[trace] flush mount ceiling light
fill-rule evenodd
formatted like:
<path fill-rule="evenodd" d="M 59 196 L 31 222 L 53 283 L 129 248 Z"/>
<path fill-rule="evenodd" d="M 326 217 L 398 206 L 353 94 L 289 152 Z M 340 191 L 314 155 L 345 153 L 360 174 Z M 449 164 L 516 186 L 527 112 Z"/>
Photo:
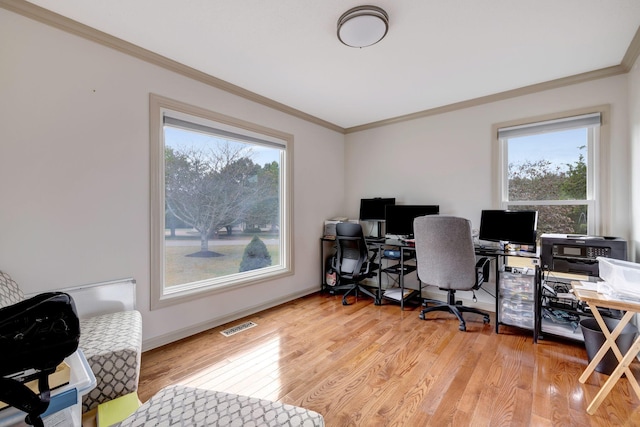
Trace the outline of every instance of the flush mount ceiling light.
<path fill-rule="evenodd" d="M 381 8 L 374 6 L 367 5 L 352 8 L 343 14 L 339 19 L 337 25 L 337 35 L 340 41 L 347 46 L 359 48 L 370 46 L 378 42 L 384 38 L 388 31 L 389 21 L 387 13 Z"/>

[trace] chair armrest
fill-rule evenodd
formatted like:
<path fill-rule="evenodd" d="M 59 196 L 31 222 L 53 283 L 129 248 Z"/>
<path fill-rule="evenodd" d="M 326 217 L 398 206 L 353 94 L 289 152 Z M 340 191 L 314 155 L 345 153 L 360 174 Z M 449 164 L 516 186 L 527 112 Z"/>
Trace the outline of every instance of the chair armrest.
<path fill-rule="evenodd" d="M 486 281 L 488 281 L 490 272 L 490 259 L 487 257 L 483 257 L 478 259 L 476 263 L 476 284 L 473 289 L 477 289 Z"/>

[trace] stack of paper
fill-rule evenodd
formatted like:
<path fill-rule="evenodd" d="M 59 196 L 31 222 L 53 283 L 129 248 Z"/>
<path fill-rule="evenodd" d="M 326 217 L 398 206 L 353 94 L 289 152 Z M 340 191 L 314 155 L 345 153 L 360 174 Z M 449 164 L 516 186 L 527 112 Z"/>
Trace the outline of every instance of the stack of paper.
<path fill-rule="evenodd" d="M 119 397 L 113 400 L 100 404 L 97 410 L 97 423 L 98 427 L 109 427 L 122 421 L 128 417 L 136 411 L 140 405 L 140 402 L 136 393 L 135 392 Z"/>
<path fill-rule="evenodd" d="M 402 293 L 400 288 L 390 288 L 385 290 L 384 295 L 387 298 L 393 299 L 399 301 L 402 299 L 406 298 L 414 291 L 411 289 L 404 289 L 404 294 L 401 298 Z"/>

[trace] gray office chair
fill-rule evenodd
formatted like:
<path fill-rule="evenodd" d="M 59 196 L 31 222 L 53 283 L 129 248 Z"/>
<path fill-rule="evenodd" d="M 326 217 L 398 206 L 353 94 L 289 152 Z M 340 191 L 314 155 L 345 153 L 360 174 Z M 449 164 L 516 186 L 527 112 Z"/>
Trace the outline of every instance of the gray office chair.
<path fill-rule="evenodd" d="M 333 293 L 338 290 L 346 290 L 342 302 L 343 305 L 348 305 L 347 296 L 353 292 L 357 298 L 358 291 L 373 298 L 376 305 L 379 304 L 377 296 L 364 286 L 359 283 L 366 278 L 374 276 L 374 271 L 378 268 L 377 264 L 373 262 L 374 255 L 370 258 L 368 249 L 361 226 L 358 224 L 346 222 L 336 223 L 336 231 L 337 253 L 332 262 L 332 268 L 336 271 L 338 284 L 332 288 L 331 292 Z"/>
<path fill-rule="evenodd" d="M 455 315 L 460 321 L 459 330 L 466 331 L 466 325 L 462 315 L 464 311 L 483 315 L 484 324 L 489 322 L 489 314 L 474 308 L 462 306 L 460 302 L 455 302 L 455 290 L 473 291 L 480 288 L 483 282 L 488 279 L 490 264 L 490 260 L 486 258 L 476 259 L 471 230 L 471 223 L 467 219 L 449 216 L 431 215 L 414 218 L 414 229 L 418 279 L 428 285 L 435 286 L 448 292 L 448 301 L 425 300 L 424 305 L 419 317 L 424 320 L 426 313 L 434 311 L 448 311 Z M 473 299 L 477 300 L 474 292 Z M 428 305 L 435 302 L 433 306 Z"/>

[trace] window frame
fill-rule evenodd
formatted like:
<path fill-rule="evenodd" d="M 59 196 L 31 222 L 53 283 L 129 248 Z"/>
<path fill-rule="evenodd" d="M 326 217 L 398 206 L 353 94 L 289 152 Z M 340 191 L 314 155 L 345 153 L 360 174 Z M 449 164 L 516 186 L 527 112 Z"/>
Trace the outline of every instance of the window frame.
<path fill-rule="evenodd" d="M 293 254 L 295 253 L 293 245 L 293 188 L 292 184 L 293 168 L 293 135 L 184 103 L 151 93 L 149 98 L 150 126 L 150 270 L 150 309 L 154 310 L 234 289 L 280 278 L 294 274 Z M 273 140 L 284 146 L 283 160 L 280 166 L 281 209 L 280 218 L 280 265 L 226 276 L 227 280 L 219 278 L 200 281 L 188 286 L 179 285 L 179 290 L 166 291 L 164 284 L 165 260 L 164 250 L 165 218 L 164 145 L 163 117 L 166 112 L 174 113 L 169 115 L 184 118 L 193 118 L 195 124 L 200 120 L 217 123 L 234 131 L 248 136 L 250 140 L 253 134 L 268 141 Z"/>
<path fill-rule="evenodd" d="M 493 207 L 497 209 L 507 209 L 507 205 L 525 205 L 529 206 L 542 205 L 574 205 L 579 204 L 586 205 L 588 210 L 588 235 L 608 235 L 610 231 L 611 208 L 610 189 L 610 165 L 609 133 L 610 105 L 601 105 L 590 107 L 509 121 L 492 125 L 493 149 L 492 162 L 493 178 Z M 508 201 L 508 163 L 507 140 L 499 137 L 499 130 L 510 127 L 535 125 L 544 122 L 569 118 L 591 114 L 600 113 L 601 121 L 598 130 L 590 129 L 589 142 L 587 149 L 587 196 L 585 200 L 552 200 Z"/>

